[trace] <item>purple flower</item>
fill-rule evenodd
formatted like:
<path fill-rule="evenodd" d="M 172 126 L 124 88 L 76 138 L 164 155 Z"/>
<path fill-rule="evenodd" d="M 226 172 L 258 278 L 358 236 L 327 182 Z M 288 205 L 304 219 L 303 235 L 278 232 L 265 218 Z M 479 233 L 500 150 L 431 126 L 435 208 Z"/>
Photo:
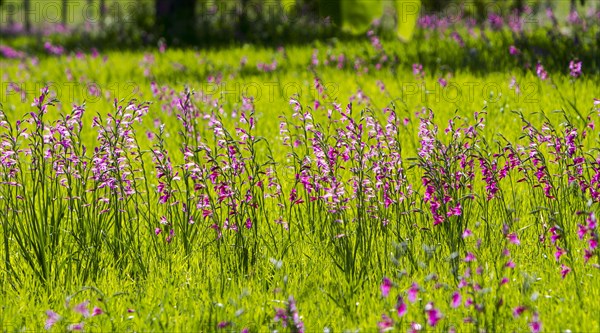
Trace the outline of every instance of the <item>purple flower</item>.
<path fill-rule="evenodd" d="M 386 314 L 382 314 L 382 320 L 378 322 L 377 327 L 378 325 L 379 331 L 380 332 L 386 332 L 392 329 L 394 324 L 392 319 L 387 315 Z"/>
<path fill-rule="evenodd" d="M 452 308 L 456 308 L 460 306 L 462 298 L 460 293 L 457 291 L 455 291 L 452 295 L 451 306 Z"/>
<path fill-rule="evenodd" d="M 440 319 L 442 319 L 442 314 L 439 310 L 435 308 L 433 302 L 430 302 L 426 305 L 425 309 L 427 316 L 427 322 L 429 326 L 435 327 Z"/>
<path fill-rule="evenodd" d="M 527 308 L 524 306 L 521 305 L 516 307 L 513 310 L 513 317 L 516 318 L 520 317 L 522 313 L 524 313 L 525 312 Z"/>
<path fill-rule="evenodd" d="M 424 75 L 423 68 L 422 64 L 420 64 L 416 63 L 412 65 L 413 74 L 418 77 L 423 77 Z"/>
<path fill-rule="evenodd" d="M 414 303 L 417 299 L 419 288 L 418 284 L 415 283 L 414 282 L 408 290 L 408 300 L 412 303 Z"/>
<path fill-rule="evenodd" d="M 453 216 L 461 216 L 462 214 L 462 208 L 460 203 L 457 203 L 455 207 L 449 209 L 449 210 L 447 213 L 448 217 Z"/>
<path fill-rule="evenodd" d="M 410 333 L 416 333 L 422 330 L 422 325 L 418 323 L 414 322 L 412 322 L 408 331 Z"/>
<path fill-rule="evenodd" d="M 75 306 L 73 310 L 78 313 L 82 315 L 86 318 L 90 315 L 88 307 L 89 301 L 87 300 Z"/>
<path fill-rule="evenodd" d="M 509 53 L 514 56 L 520 54 L 520 50 L 513 45 L 512 44 L 509 48 Z"/>
<path fill-rule="evenodd" d="M 84 324 L 82 323 L 76 323 L 74 324 L 70 324 L 67 328 L 68 331 L 83 331 Z"/>
<path fill-rule="evenodd" d="M 536 66 L 536 74 L 541 80 L 545 80 L 548 78 L 548 74 L 545 70 L 542 64 L 538 63 Z"/>
<path fill-rule="evenodd" d="M 469 229 L 465 229 L 462 234 L 462 237 L 463 239 L 468 237 L 472 235 L 472 231 Z"/>
<path fill-rule="evenodd" d="M 47 330 L 51 329 L 51 328 L 56 322 L 60 320 L 61 317 L 55 312 L 51 310 L 47 310 L 46 313 L 47 317 L 44 328 Z"/>
<path fill-rule="evenodd" d="M 382 282 L 380 286 L 381 292 L 383 297 L 388 297 L 390 290 L 393 285 L 391 280 L 389 278 L 385 277 L 384 277 Z"/>
<path fill-rule="evenodd" d="M 542 327 L 541 322 L 540 322 L 538 313 L 534 313 L 531 321 L 529 324 L 530 329 L 532 333 L 538 333 L 540 332 Z"/>
<path fill-rule="evenodd" d="M 470 252 L 468 252 L 465 257 L 464 261 L 467 262 L 471 262 L 476 260 L 476 258 L 474 254 Z"/>
<path fill-rule="evenodd" d="M 217 328 L 222 329 L 223 329 L 229 326 L 231 324 L 227 321 L 223 321 L 218 323 Z"/>
<path fill-rule="evenodd" d="M 582 63 L 581 61 L 575 62 L 577 61 L 571 61 L 569 65 L 570 73 L 571 76 L 575 78 L 578 78 L 582 73 L 581 69 L 582 67 Z"/>
<path fill-rule="evenodd" d="M 100 315 L 104 313 L 102 309 L 98 307 L 94 307 L 92 312 L 92 316 L 96 316 Z"/>
<path fill-rule="evenodd" d="M 519 245 L 520 243 L 520 239 L 519 241 L 518 237 L 516 233 L 512 233 L 507 236 L 507 237 L 512 244 Z"/>
<path fill-rule="evenodd" d="M 446 80 L 443 78 L 439 78 L 438 80 L 438 84 L 439 83 L 441 87 L 446 87 L 447 85 L 447 80 Z"/>
<path fill-rule="evenodd" d="M 399 317 L 403 317 L 407 312 L 407 305 L 404 301 L 404 300 L 402 296 L 399 296 L 397 302 L 396 306 L 397 314 Z"/>
<path fill-rule="evenodd" d="M 563 280 L 571 271 L 571 268 L 563 264 L 561 264 L 561 276 Z"/>
<path fill-rule="evenodd" d="M 557 246 L 556 247 L 556 252 L 554 254 L 556 261 L 558 262 L 563 255 L 566 254 L 566 251 L 563 249 Z"/>

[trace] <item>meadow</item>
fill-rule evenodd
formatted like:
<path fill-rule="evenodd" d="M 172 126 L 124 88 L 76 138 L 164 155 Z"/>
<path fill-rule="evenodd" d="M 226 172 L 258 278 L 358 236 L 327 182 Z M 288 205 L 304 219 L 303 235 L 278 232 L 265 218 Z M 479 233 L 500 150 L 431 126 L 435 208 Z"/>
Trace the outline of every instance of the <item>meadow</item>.
<path fill-rule="evenodd" d="M 432 16 L 422 16 L 414 41 L 406 43 L 380 36 L 376 28 L 357 40 L 334 39 L 273 47 L 245 45 L 211 49 L 172 48 L 161 42 L 156 47 L 124 50 L 61 47 L 61 36 L 13 39 L 3 46 L 0 124 L 1 296 L 0 326 L 3 331 L 184 331 L 205 332 L 472 331 L 591 332 L 600 330 L 600 251 L 598 247 L 598 216 L 600 212 L 600 112 L 599 13 L 592 11 L 554 25 L 547 21 L 532 23 L 497 16 L 482 24 L 441 22 Z"/>

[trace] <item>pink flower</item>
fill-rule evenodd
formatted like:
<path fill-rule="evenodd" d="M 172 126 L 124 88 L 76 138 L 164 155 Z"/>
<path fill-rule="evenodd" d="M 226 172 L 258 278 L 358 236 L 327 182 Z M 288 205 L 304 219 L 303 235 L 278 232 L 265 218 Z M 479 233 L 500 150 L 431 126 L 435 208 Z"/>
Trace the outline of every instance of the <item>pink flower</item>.
<path fill-rule="evenodd" d="M 575 78 L 578 78 L 582 73 L 581 69 L 582 67 L 582 63 L 581 61 L 575 62 L 576 61 L 571 61 L 569 65 L 570 73 L 571 76 Z"/>
<path fill-rule="evenodd" d="M 388 297 L 390 290 L 393 285 L 391 280 L 389 278 L 385 277 L 384 277 L 382 282 L 380 286 L 381 292 L 383 297 Z"/>
<path fill-rule="evenodd" d="M 382 319 L 377 325 L 379 329 L 379 332 L 386 332 L 392 329 L 394 324 L 392 319 L 388 316 L 386 314 L 382 314 Z"/>
<path fill-rule="evenodd" d="M 94 307 L 92 312 L 92 316 L 96 316 L 100 315 L 104 313 L 103 310 L 98 307 Z"/>
<path fill-rule="evenodd" d="M 512 233 L 507 236 L 507 239 L 508 237 L 510 243 L 517 245 L 521 244 L 520 243 L 520 241 L 516 233 Z"/>
<path fill-rule="evenodd" d="M 530 329 L 532 333 L 539 333 L 541 330 L 542 326 L 540 320 L 539 322 L 539 317 L 538 313 L 534 313 L 532 319 L 532 320 L 529 324 Z"/>
<path fill-rule="evenodd" d="M 527 308 L 524 306 L 520 306 L 522 305 L 515 307 L 513 310 L 513 317 L 516 318 L 520 317 L 522 313 L 524 313 L 525 312 Z"/>
<path fill-rule="evenodd" d="M 414 303 L 416 301 L 418 294 L 419 290 L 419 286 L 415 283 L 413 283 L 409 289 L 408 292 L 408 300 L 412 303 Z"/>
<path fill-rule="evenodd" d="M 439 78 L 438 80 L 438 84 L 439 83 L 441 87 L 446 87 L 447 85 L 447 81 L 443 78 Z"/>
<path fill-rule="evenodd" d="M 515 263 L 511 260 L 509 260 L 505 265 L 505 267 L 510 268 L 515 268 Z"/>
<path fill-rule="evenodd" d="M 597 238 L 592 238 L 588 240 L 590 250 L 595 250 L 598 246 L 598 242 Z"/>
<path fill-rule="evenodd" d="M 408 332 L 411 333 L 416 333 L 422 330 L 422 325 L 418 323 L 412 322 L 410 328 Z"/>
<path fill-rule="evenodd" d="M 73 324 L 70 324 L 67 328 L 68 331 L 82 331 L 83 329 L 84 324 L 82 323 L 77 323 Z"/>
<path fill-rule="evenodd" d="M 578 224 L 578 230 L 577 232 L 579 239 L 583 239 L 585 236 L 587 232 L 587 228 L 584 225 Z"/>
<path fill-rule="evenodd" d="M 476 260 L 476 258 L 474 254 L 470 252 L 469 251 L 465 257 L 464 261 L 467 262 L 471 262 Z"/>
<path fill-rule="evenodd" d="M 423 70 L 423 66 L 420 64 L 419 64 L 416 63 L 412 65 L 413 73 L 416 76 L 422 76 L 424 75 Z"/>
<path fill-rule="evenodd" d="M 561 275 L 563 280 L 571 271 L 571 269 L 567 266 L 563 264 L 561 264 Z"/>
<path fill-rule="evenodd" d="M 545 70 L 543 66 L 539 62 L 536 66 L 536 73 L 538 77 L 542 80 L 546 80 L 548 78 L 548 74 Z"/>
<path fill-rule="evenodd" d="M 556 252 L 554 254 L 556 261 L 558 262 L 563 255 L 566 254 L 566 251 L 561 248 L 557 246 L 556 247 Z"/>
<path fill-rule="evenodd" d="M 434 308 L 434 306 L 432 302 L 431 302 L 426 305 L 425 309 L 427 316 L 427 322 L 429 326 L 435 327 L 440 319 L 442 319 L 442 315 L 440 311 L 438 309 Z"/>
<path fill-rule="evenodd" d="M 520 50 L 513 45 L 512 44 L 509 48 L 509 53 L 514 56 L 520 54 Z"/>
<path fill-rule="evenodd" d="M 455 291 L 452 295 L 451 307 L 454 308 L 460 307 L 462 298 L 460 293 L 457 291 Z"/>
<path fill-rule="evenodd" d="M 462 232 L 462 237 L 463 239 L 468 237 L 472 235 L 472 231 L 469 229 L 465 229 L 463 233 Z"/>
<path fill-rule="evenodd" d="M 89 301 L 87 300 L 75 306 L 73 310 L 78 313 L 79 313 L 85 317 L 86 318 L 90 316 L 88 307 Z"/>
<path fill-rule="evenodd" d="M 397 313 L 399 317 L 403 317 L 407 312 L 407 305 L 404 301 L 403 297 L 399 295 L 396 306 Z"/>
<path fill-rule="evenodd" d="M 56 322 L 60 320 L 61 317 L 55 312 L 51 310 L 47 310 L 46 313 L 47 317 L 44 328 L 47 330 L 51 329 L 51 328 Z"/>
<path fill-rule="evenodd" d="M 457 203 L 455 207 L 451 208 L 450 209 L 447 213 L 448 217 L 453 216 L 461 216 L 462 214 L 462 208 L 460 203 Z"/>

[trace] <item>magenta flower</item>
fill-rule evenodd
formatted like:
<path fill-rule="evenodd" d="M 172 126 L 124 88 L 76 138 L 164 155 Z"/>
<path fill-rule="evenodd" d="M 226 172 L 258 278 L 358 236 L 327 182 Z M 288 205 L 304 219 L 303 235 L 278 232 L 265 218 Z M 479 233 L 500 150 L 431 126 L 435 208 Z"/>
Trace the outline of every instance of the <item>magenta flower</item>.
<path fill-rule="evenodd" d="M 418 323 L 412 322 L 408 331 L 410 333 L 416 333 L 422 330 L 422 325 Z"/>
<path fill-rule="evenodd" d="M 75 306 L 73 310 L 78 313 L 82 315 L 86 318 L 90 315 L 88 307 L 89 301 L 87 300 Z"/>
<path fill-rule="evenodd" d="M 536 66 L 536 73 L 538 77 L 542 80 L 546 80 L 548 78 L 548 74 L 545 70 L 542 64 L 538 63 Z"/>
<path fill-rule="evenodd" d="M 530 329 L 532 333 L 538 333 L 540 332 L 542 327 L 541 322 L 540 323 L 538 312 L 534 313 L 531 321 L 529 324 Z"/>
<path fill-rule="evenodd" d="M 563 264 L 561 264 L 561 276 L 563 280 L 571 271 L 571 268 Z"/>
<path fill-rule="evenodd" d="M 575 62 L 576 61 L 571 61 L 569 65 L 570 73 L 571 76 L 575 78 L 578 78 L 580 75 L 581 77 L 582 72 L 581 67 L 582 69 L 582 63 L 581 61 Z"/>
<path fill-rule="evenodd" d="M 598 246 L 598 242 L 597 238 L 590 238 L 588 242 L 590 250 L 595 250 Z"/>
<path fill-rule="evenodd" d="M 563 249 L 557 246 L 556 247 L 556 252 L 554 254 L 556 261 L 558 262 L 563 255 L 566 254 L 566 251 Z"/>
<path fill-rule="evenodd" d="M 92 316 L 96 316 L 100 315 L 104 313 L 102 309 L 98 307 L 94 307 L 92 312 Z"/>
<path fill-rule="evenodd" d="M 59 321 L 61 317 L 55 312 L 51 310 L 47 310 L 46 313 L 47 317 L 44 328 L 47 330 L 51 329 L 54 324 Z"/>
<path fill-rule="evenodd" d="M 384 277 L 382 282 L 380 286 L 381 292 L 383 297 L 388 297 L 390 290 L 393 285 L 391 280 L 389 278 L 385 277 Z"/>
<path fill-rule="evenodd" d="M 447 81 L 443 78 L 439 78 L 438 80 L 438 84 L 439 83 L 441 87 L 446 87 L 447 85 Z"/>
<path fill-rule="evenodd" d="M 452 308 L 456 308 L 460 306 L 461 304 L 462 298 L 461 294 L 457 291 L 455 291 L 452 295 L 451 306 Z"/>
<path fill-rule="evenodd" d="M 579 224 L 578 225 L 578 230 L 577 232 L 579 239 L 583 239 L 585 236 L 587 232 L 587 230 L 586 226 Z"/>
<path fill-rule="evenodd" d="M 223 329 L 229 326 L 231 324 L 227 321 L 221 321 L 223 322 L 219 322 L 217 326 L 218 329 Z"/>
<path fill-rule="evenodd" d="M 509 53 L 514 56 L 520 54 L 520 50 L 513 45 L 512 44 L 509 48 Z"/>
<path fill-rule="evenodd" d="M 472 235 L 472 231 L 469 229 L 465 229 L 462 234 L 462 237 L 463 239 L 468 237 Z"/>
<path fill-rule="evenodd" d="M 382 320 L 378 322 L 377 327 L 378 325 L 379 331 L 380 332 L 386 332 L 392 329 L 394 324 L 392 319 L 388 316 L 386 314 L 382 314 Z"/>
<path fill-rule="evenodd" d="M 407 312 L 407 305 L 404 301 L 404 300 L 402 296 L 399 296 L 397 302 L 396 306 L 397 314 L 399 317 L 403 317 Z"/>
<path fill-rule="evenodd" d="M 521 244 L 520 243 L 520 241 L 516 233 L 512 233 L 508 235 L 507 234 L 507 239 L 508 237 L 510 243 L 517 245 Z"/>
<path fill-rule="evenodd" d="M 453 216 L 461 216 L 462 214 L 462 208 L 460 203 L 457 203 L 455 207 L 451 208 L 450 209 L 447 213 L 448 217 Z"/>
<path fill-rule="evenodd" d="M 527 308 L 524 306 L 520 306 L 522 305 L 515 307 L 513 310 L 513 317 L 516 318 L 520 317 L 526 310 Z"/>
<path fill-rule="evenodd" d="M 467 262 L 472 262 L 476 260 L 476 258 L 474 254 L 470 252 L 468 252 L 465 257 L 464 261 Z"/>
<path fill-rule="evenodd" d="M 416 63 L 412 65 L 413 74 L 417 77 L 421 77 L 421 79 L 424 75 L 423 68 L 422 64 L 421 64 Z"/>
<path fill-rule="evenodd" d="M 408 290 L 408 300 L 412 303 L 414 303 L 417 299 L 419 288 L 418 284 L 415 283 L 414 282 Z"/>
<path fill-rule="evenodd" d="M 425 309 L 427 316 L 427 322 L 429 326 L 435 327 L 440 319 L 442 319 L 442 314 L 439 310 L 435 308 L 433 302 L 429 302 L 426 306 Z"/>
<path fill-rule="evenodd" d="M 70 324 L 67 328 L 68 331 L 83 331 L 84 324 L 82 323 L 76 323 L 74 324 Z"/>
<path fill-rule="evenodd" d="M 515 263 L 511 260 L 509 260 L 505 265 L 505 267 L 510 268 L 515 268 Z"/>

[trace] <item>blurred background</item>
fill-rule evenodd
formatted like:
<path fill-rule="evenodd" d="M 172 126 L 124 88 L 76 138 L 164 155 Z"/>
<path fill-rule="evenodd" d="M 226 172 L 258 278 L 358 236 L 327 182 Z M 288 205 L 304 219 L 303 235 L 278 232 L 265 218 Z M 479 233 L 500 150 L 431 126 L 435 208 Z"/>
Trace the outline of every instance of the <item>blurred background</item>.
<path fill-rule="evenodd" d="M 398 35 L 404 40 L 410 39 L 415 23 L 420 27 L 450 27 L 454 24 L 467 22 L 471 25 L 495 25 L 520 21 L 522 25 L 558 25 L 557 18 L 567 18 L 575 23 L 580 17 L 597 14 L 600 7 L 600 1 L 570 0 L 468 0 L 293 0 L 45 0 L 0 0 L 0 30 L 4 43 L 15 43 L 21 36 L 61 36 L 60 41 L 65 47 L 102 47 L 119 48 L 155 45 L 161 41 L 174 45 L 203 47 L 239 43 L 258 43 L 262 44 L 301 43 L 313 40 L 333 37 L 342 39 L 363 36 L 370 28 L 385 38 Z M 415 22 L 418 14 L 419 22 Z"/>

